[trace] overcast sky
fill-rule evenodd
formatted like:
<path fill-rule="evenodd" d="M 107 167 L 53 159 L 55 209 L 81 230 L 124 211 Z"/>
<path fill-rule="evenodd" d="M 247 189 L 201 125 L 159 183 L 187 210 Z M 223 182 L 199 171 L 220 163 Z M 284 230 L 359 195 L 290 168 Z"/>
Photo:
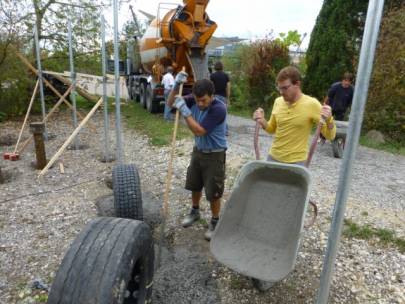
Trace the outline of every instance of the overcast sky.
<path fill-rule="evenodd" d="M 263 37 L 272 30 L 276 36 L 281 32 L 287 32 L 290 30 L 297 30 L 301 35 L 307 32 L 307 36 L 304 40 L 301 47 L 306 48 L 309 42 L 309 38 L 317 17 L 322 5 L 323 0 L 313 0 L 309 1 L 295 0 L 211 0 L 208 5 L 207 12 L 210 18 L 219 25 L 214 35 L 219 37 L 236 36 L 249 39 Z M 174 3 L 181 4 L 183 0 L 132 0 L 132 5 L 136 11 L 140 9 L 156 16 L 159 3 Z M 120 12 L 120 25 L 131 17 L 127 3 L 122 5 Z M 112 14 L 107 13 L 106 18 L 112 18 Z M 139 18 L 143 18 L 138 12 L 137 14 Z M 112 19 L 108 21 L 112 25 Z"/>

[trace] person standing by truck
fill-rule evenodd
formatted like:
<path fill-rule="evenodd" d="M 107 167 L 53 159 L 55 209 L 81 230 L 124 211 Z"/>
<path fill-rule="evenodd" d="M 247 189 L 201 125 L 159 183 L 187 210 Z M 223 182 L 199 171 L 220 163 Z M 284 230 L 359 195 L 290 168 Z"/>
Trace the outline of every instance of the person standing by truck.
<path fill-rule="evenodd" d="M 164 119 L 167 120 L 173 120 L 173 115 L 171 112 L 171 107 L 169 107 L 167 103 L 168 99 L 168 97 L 174 85 L 173 67 L 169 66 L 168 65 L 166 74 L 163 76 L 162 80 L 162 84 L 164 87 L 164 96 L 165 100 L 164 115 Z"/>
<path fill-rule="evenodd" d="M 219 219 L 221 200 L 224 191 L 225 171 L 225 166 L 227 143 L 225 134 L 226 114 L 227 116 L 225 104 L 214 96 L 214 85 L 210 80 L 204 79 L 196 81 L 192 89 L 192 94 L 183 97 L 177 96 L 180 84 L 187 82 L 187 73 L 181 72 L 175 77 L 175 85 L 168 98 L 168 105 L 177 108 L 185 120 L 188 127 L 195 136 L 195 144 L 193 149 L 189 166 L 187 172 L 185 189 L 192 191 L 192 207 L 190 213 L 182 220 L 182 227 L 189 227 L 200 218 L 199 206 L 202 195 L 202 190 L 204 187 L 206 198 L 210 203 L 212 217 L 209 223 L 209 227 L 205 234 L 205 239 L 210 241 Z"/>
<path fill-rule="evenodd" d="M 351 106 L 354 92 L 354 89 L 352 85 L 353 79 L 353 73 L 346 72 L 343 76 L 341 81 L 334 83 L 330 88 L 328 92 L 328 103 L 331 107 L 333 116 L 336 120 L 343 121 L 348 108 Z"/>
<path fill-rule="evenodd" d="M 211 74 L 210 75 L 210 79 L 213 83 L 215 88 L 215 92 L 216 98 L 222 101 L 228 107 L 230 104 L 230 100 L 231 84 L 229 76 L 223 71 L 223 66 L 222 62 L 218 61 L 219 62 L 216 62 L 214 66 L 215 72 Z M 228 124 L 226 124 L 226 135 L 228 135 Z"/>
<path fill-rule="evenodd" d="M 253 115 L 253 119 L 257 121 L 265 131 L 274 135 L 273 142 L 267 159 L 270 161 L 276 161 L 286 163 L 290 163 L 303 165 L 307 158 L 308 154 L 308 141 L 313 125 L 319 123 L 321 117 L 326 121 L 322 127 L 321 132 L 325 138 L 331 140 L 335 137 L 336 131 L 336 127 L 331 112 L 330 106 L 326 105 L 322 106 L 318 100 L 305 94 L 301 90 L 301 75 L 297 68 L 289 66 L 282 69 L 276 78 L 277 86 L 281 96 L 275 100 L 270 118 L 267 122 L 265 118 L 265 114 L 262 108 L 258 108 Z"/>

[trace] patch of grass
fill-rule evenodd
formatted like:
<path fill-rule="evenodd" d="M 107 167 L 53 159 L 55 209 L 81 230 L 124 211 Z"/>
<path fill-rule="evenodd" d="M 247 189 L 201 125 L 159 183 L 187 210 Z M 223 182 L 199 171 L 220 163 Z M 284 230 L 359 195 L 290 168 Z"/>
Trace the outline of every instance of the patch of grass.
<path fill-rule="evenodd" d="M 198 223 L 204 226 L 208 226 L 208 223 L 206 219 L 204 218 L 200 218 L 198 221 Z"/>
<path fill-rule="evenodd" d="M 388 141 L 382 144 L 376 143 L 375 142 L 370 140 L 366 137 L 365 136 L 361 136 L 359 141 L 360 145 L 375 149 L 384 151 L 389 152 L 394 154 L 405 155 L 405 144 L 396 142 Z"/>
<path fill-rule="evenodd" d="M 372 227 L 369 225 L 360 226 L 349 219 L 345 219 L 344 222 L 345 226 L 344 228 L 343 235 L 349 238 L 356 238 L 361 239 L 368 240 L 372 238 L 377 238 L 382 244 L 386 245 L 390 244 L 396 246 L 401 253 L 405 253 L 405 239 L 403 239 L 396 237 L 395 232 L 389 229 L 377 228 Z"/>
<path fill-rule="evenodd" d="M 230 280 L 230 285 L 231 289 L 241 289 L 243 287 L 243 283 L 240 277 L 236 276 L 232 276 Z"/>
<path fill-rule="evenodd" d="M 232 103 L 228 108 L 228 113 L 233 115 L 242 117 L 247 118 L 252 118 L 253 116 L 253 110 L 245 108 L 237 108 L 233 106 L 232 107 Z"/>
<path fill-rule="evenodd" d="M 363 216 L 368 216 L 368 212 L 366 211 L 364 211 L 360 214 Z"/>
<path fill-rule="evenodd" d="M 149 137 L 151 144 L 157 146 L 163 146 L 171 143 L 174 125 L 174 123 L 172 122 L 165 121 L 162 114 L 151 114 L 143 108 L 139 104 L 131 102 L 131 103 L 125 105 L 121 105 L 121 109 L 123 116 L 126 120 L 127 126 L 141 132 Z M 181 139 L 193 136 L 187 127 L 179 123 L 176 139 Z"/>
<path fill-rule="evenodd" d="M 95 103 L 90 101 L 89 101 L 80 95 L 78 94 L 76 94 L 76 105 L 77 109 L 91 110 L 94 107 Z M 70 101 L 72 104 L 71 98 Z"/>

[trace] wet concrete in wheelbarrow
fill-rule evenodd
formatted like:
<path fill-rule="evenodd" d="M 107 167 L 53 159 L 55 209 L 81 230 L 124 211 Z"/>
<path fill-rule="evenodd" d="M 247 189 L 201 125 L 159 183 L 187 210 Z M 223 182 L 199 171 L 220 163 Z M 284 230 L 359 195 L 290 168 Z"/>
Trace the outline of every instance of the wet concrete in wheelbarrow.
<path fill-rule="evenodd" d="M 215 278 L 212 275 L 214 269 L 218 267 L 216 263 L 209 259 L 209 243 L 203 237 L 203 229 L 199 235 L 194 229 L 186 229 L 180 228 L 182 233 L 175 233 L 175 238 L 172 232 L 166 235 L 162 249 L 162 254 L 160 266 L 154 273 L 153 296 L 153 304 L 181 304 L 185 303 L 208 304 L 221 303 Z M 144 220 L 154 231 L 155 239 L 155 264 L 157 264 L 157 257 L 159 237 L 159 226 L 162 222 L 162 218 L 160 214 L 161 202 L 149 192 L 142 193 Z M 95 203 L 97 210 L 98 216 L 115 216 L 113 195 L 106 195 L 97 199 Z"/>

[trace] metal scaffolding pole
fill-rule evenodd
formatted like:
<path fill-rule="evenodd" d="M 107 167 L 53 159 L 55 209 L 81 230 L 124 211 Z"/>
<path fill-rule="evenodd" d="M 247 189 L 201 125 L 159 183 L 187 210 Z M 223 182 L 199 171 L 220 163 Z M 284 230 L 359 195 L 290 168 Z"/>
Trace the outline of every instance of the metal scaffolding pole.
<path fill-rule="evenodd" d="M 107 87 L 106 64 L 106 59 L 105 36 L 105 20 L 103 14 L 101 17 L 101 27 L 102 49 L 101 51 L 102 55 L 102 62 L 103 90 L 103 94 L 104 116 L 104 157 L 103 161 L 108 162 L 112 161 L 113 157 L 110 154 L 110 144 L 109 125 L 108 106 L 107 91 Z"/>
<path fill-rule="evenodd" d="M 344 153 L 342 167 L 338 185 L 332 222 L 328 240 L 327 248 L 320 280 L 320 286 L 316 303 L 319 304 L 326 304 L 328 301 L 331 282 L 334 269 L 334 265 L 338 249 L 341 232 L 343 224 L 344 216 L 351 179 L 351 174 L 360 135 L 361 127 L 368 91 L 369 83 L 373 66 L 374 57 L 384 3 L 384 0 L 370 0 L 367 13 L 367 16 L 361 49 L 353 101 L 350 118 L 346 146 Z"/>
<path fill-rule="evenodd" d="M 76 129 L 77 125 L 77 118 L 76 97 L 76 93 L 75 89 L 76 83 L 76 74 L 74 70 L 73 48 L 72 43 L 72 27 L 71 20 L 69 17 L 68 24 L 68 35 L 69 51 L 70 73 L 71 81 L 72 85 L 72 89 L 70 94 L 70 98 L 72 103 L 73 109 L 72 115 L 73 119 L 73 128 Z M 73 148 L 76 150 L 80 149 L 79 148 L 79 140 L 77 135 L 74 140 Z"/>
<path fill-rule="evenodd" d="M 120 77 L 119 72 L 120 74 L 119 67 L 119 49 L 118 26 L 118 0 L 113 1 L 114 36 L 114 63 L 115 85 L 115 98 L 116 120 L 116 130 L 117 152 L 117 159 L 119 164 L 123 163 L 122 139 L 121 128 L 121 123 L 120 100 Z"/>
<path fill-rule="evenodd" d="M 34 29 L 34 36 L 36 52 L 37 66 L 38 74 L 40 89 L 40 98 L 41 104 L 42 118 L 44 121 L 46 114 L 46 110 L 44 97 L 43 78 L 41 63 L 40 54 L 40 50 L 38 32 L 36 23 L 35 22 Z M 45 140 L 48 140 L 48 135 L 46 125 L 45 123 L 44 130 L 44 136 Z"/>

